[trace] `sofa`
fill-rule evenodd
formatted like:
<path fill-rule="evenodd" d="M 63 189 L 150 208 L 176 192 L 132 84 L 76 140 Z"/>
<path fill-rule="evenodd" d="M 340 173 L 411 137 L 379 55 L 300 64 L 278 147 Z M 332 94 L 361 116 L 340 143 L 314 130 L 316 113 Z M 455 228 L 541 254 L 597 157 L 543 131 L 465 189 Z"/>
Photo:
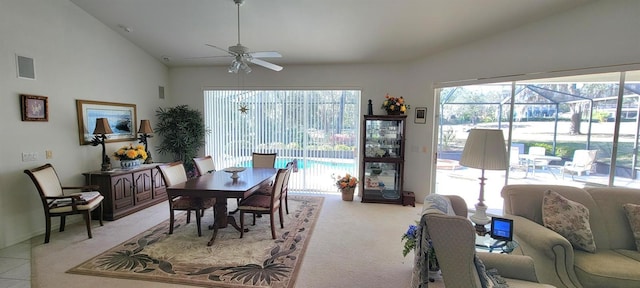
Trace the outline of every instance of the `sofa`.
<path fill-rule="evenodd" d="M 640 255 L 629 220 L 640 217 L 639 213 L 628 215 L 623 205 L 628 204 L 640 204 L 640 189 L 610 187 L 592 188 L 584 188 L 556 185 L 506 185 L 501 192 L 504 202 L 504 215 L 514 220 L 514 238 L 518 243 L 522 253 L 534 259 L 538 278 L 541 282 L 553 284 L 558 287 L 640 287 Z M 554 192 L 546 192 L 553 191 L 573 203 L 579 203 L 588 210 L 588 225 L 584 229 L 590 228 L 595 248 L 593 252 L 584 251 L 578 244 L 572 245 L 569 240 L 557 232 L 543 225 L 543 199 Z M 558 213 L 566 213 L 561 208 Z"/>
<path fill-rule="evenodd" d="M 533 260 L 528 256 L 481 252 L 476 253 L 475 248 L 476 231 L 467 217 L 467 205 L 461 197 L 453 195 L 433 195 L 426 197 L 417 237 L 416 250 L 412 283 L 412 288 L 424 288 L 428 286 L 428 263 L 429 239 L 431 240 L 436 253 L 444 281 L 446 287 L 478 288 L 488 286 L 495 281 L 505 280 L 509 287 L 545 287 L 552 288 L 553 286 L 538 283 L 535 272 Z M 490 276 L 491 273 L 499 273 L 499 276 Z M 429 202 L 438 204 L 430 205 Z"/>

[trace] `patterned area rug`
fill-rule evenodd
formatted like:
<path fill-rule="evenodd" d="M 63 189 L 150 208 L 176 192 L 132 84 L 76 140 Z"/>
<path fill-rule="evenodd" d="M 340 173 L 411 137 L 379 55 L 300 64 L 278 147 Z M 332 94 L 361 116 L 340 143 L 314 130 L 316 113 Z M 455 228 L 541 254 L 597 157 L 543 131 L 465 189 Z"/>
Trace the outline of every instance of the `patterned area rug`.
<path fill-rule="evenodd" d="M 207 210 L 202 222 L 203 236 L 198 238 L 193 214 L 190 224 L 186 224 L 186 213 L 177 214 L 174 233 L 169 235 L 169 224 L 168 220 L 126 241 L 71 269 L 66 272 L 87 275 L 141 280 L 209 287 L 276 287 L 289 288 L 294 287 L 296 275 L 324 199 L 320 197 L 289 195 L 289 215 L 283 212 L 285 229 L 280 229 L 278 215 L 275 216 L 276 240 L 271 238 L 269 215 L 258 218 L 255 226 L 252 225 L 252 216 L 245 213 L 245 225 L 250 231 L 244 233 L 243 239 L 239 238 L 240 233 L 231 227 L 220 229 L 213 246 L 205 246 L 213 232 L 205 227 L 214 221 L 211 210 Z M 239 212 L 235 217 L 239 220 Z"/>

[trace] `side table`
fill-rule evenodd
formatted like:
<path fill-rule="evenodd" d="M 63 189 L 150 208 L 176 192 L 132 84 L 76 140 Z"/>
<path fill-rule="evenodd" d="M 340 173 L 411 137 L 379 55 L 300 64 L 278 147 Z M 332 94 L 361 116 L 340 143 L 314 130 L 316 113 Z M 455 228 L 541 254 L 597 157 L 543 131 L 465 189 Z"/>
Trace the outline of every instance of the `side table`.
<path fill-rule="evenodd" d="M 491 238 L 489 233 L 482 235 L 476 235 L 475 244 L 477 250 L 482 250 L 490 252 L 511 253 L 514 249 L 518 247 L 517 241 L 506 241 L 498 240 Z"/>

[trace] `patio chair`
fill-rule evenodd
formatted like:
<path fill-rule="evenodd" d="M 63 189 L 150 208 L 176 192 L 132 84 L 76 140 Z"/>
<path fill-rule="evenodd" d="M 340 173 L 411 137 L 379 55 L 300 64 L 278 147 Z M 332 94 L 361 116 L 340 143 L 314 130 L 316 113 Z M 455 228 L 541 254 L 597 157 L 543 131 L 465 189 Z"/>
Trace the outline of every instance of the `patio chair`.
<path fill-rule="evenodd" d="M 520 151 L 519 147 L 513 146 L 510 147 L 510 152 L 509 157 L 510 161 L 509 165 L 510 171 L 520 171 L 524 172 L 527 171 L 527 166 L 526 161 L 520 158 Z"/>
<path fill-rule="evenodd" d="M 597 155 L 597 150 L 585 150 L 582 149 L 574 151 L 573 160 L 566 162 L 562 169 L 562 178 L 564 179 L 565 172 L 570 174 L 574 180 L 574 173 L 579 176 L 584 172 L 587 176 L 591 172 L 594 167 L 595 160 Z"/>
<path fill-rule="evenodd" d="M 546 155 L 546 148 L 542 147 L 538 147 L 534 146 L 529 148 L 529 155 Z M 547 160 L 536 160 L 532 163 L 529 164 L 532 165 L 532 168 L 535 169 L 539 166 L 541 169 L 545 169 L 549 166 L 549 161 Z"/>

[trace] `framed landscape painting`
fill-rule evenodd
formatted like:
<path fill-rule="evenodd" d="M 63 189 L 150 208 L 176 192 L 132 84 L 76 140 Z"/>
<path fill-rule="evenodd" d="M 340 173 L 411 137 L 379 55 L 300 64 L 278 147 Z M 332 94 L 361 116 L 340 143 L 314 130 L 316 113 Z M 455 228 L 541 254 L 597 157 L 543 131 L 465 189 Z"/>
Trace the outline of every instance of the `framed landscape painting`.
<path fill-rule="evenodd" d="M 93 132 L 96 125 L 96 119 L 101 118 L 107 118 L 110 127 L 113 132 L 112 134 L 106 134 L 107 137 L 106 142 L 110 142 L 133 141 L 137 139 L 136 134 L 136 104 L 131 104 L 83 100 L 76 100 L 78 123 L 79 138 L 81 146 L 90 144 L 94 136 Z"/>

